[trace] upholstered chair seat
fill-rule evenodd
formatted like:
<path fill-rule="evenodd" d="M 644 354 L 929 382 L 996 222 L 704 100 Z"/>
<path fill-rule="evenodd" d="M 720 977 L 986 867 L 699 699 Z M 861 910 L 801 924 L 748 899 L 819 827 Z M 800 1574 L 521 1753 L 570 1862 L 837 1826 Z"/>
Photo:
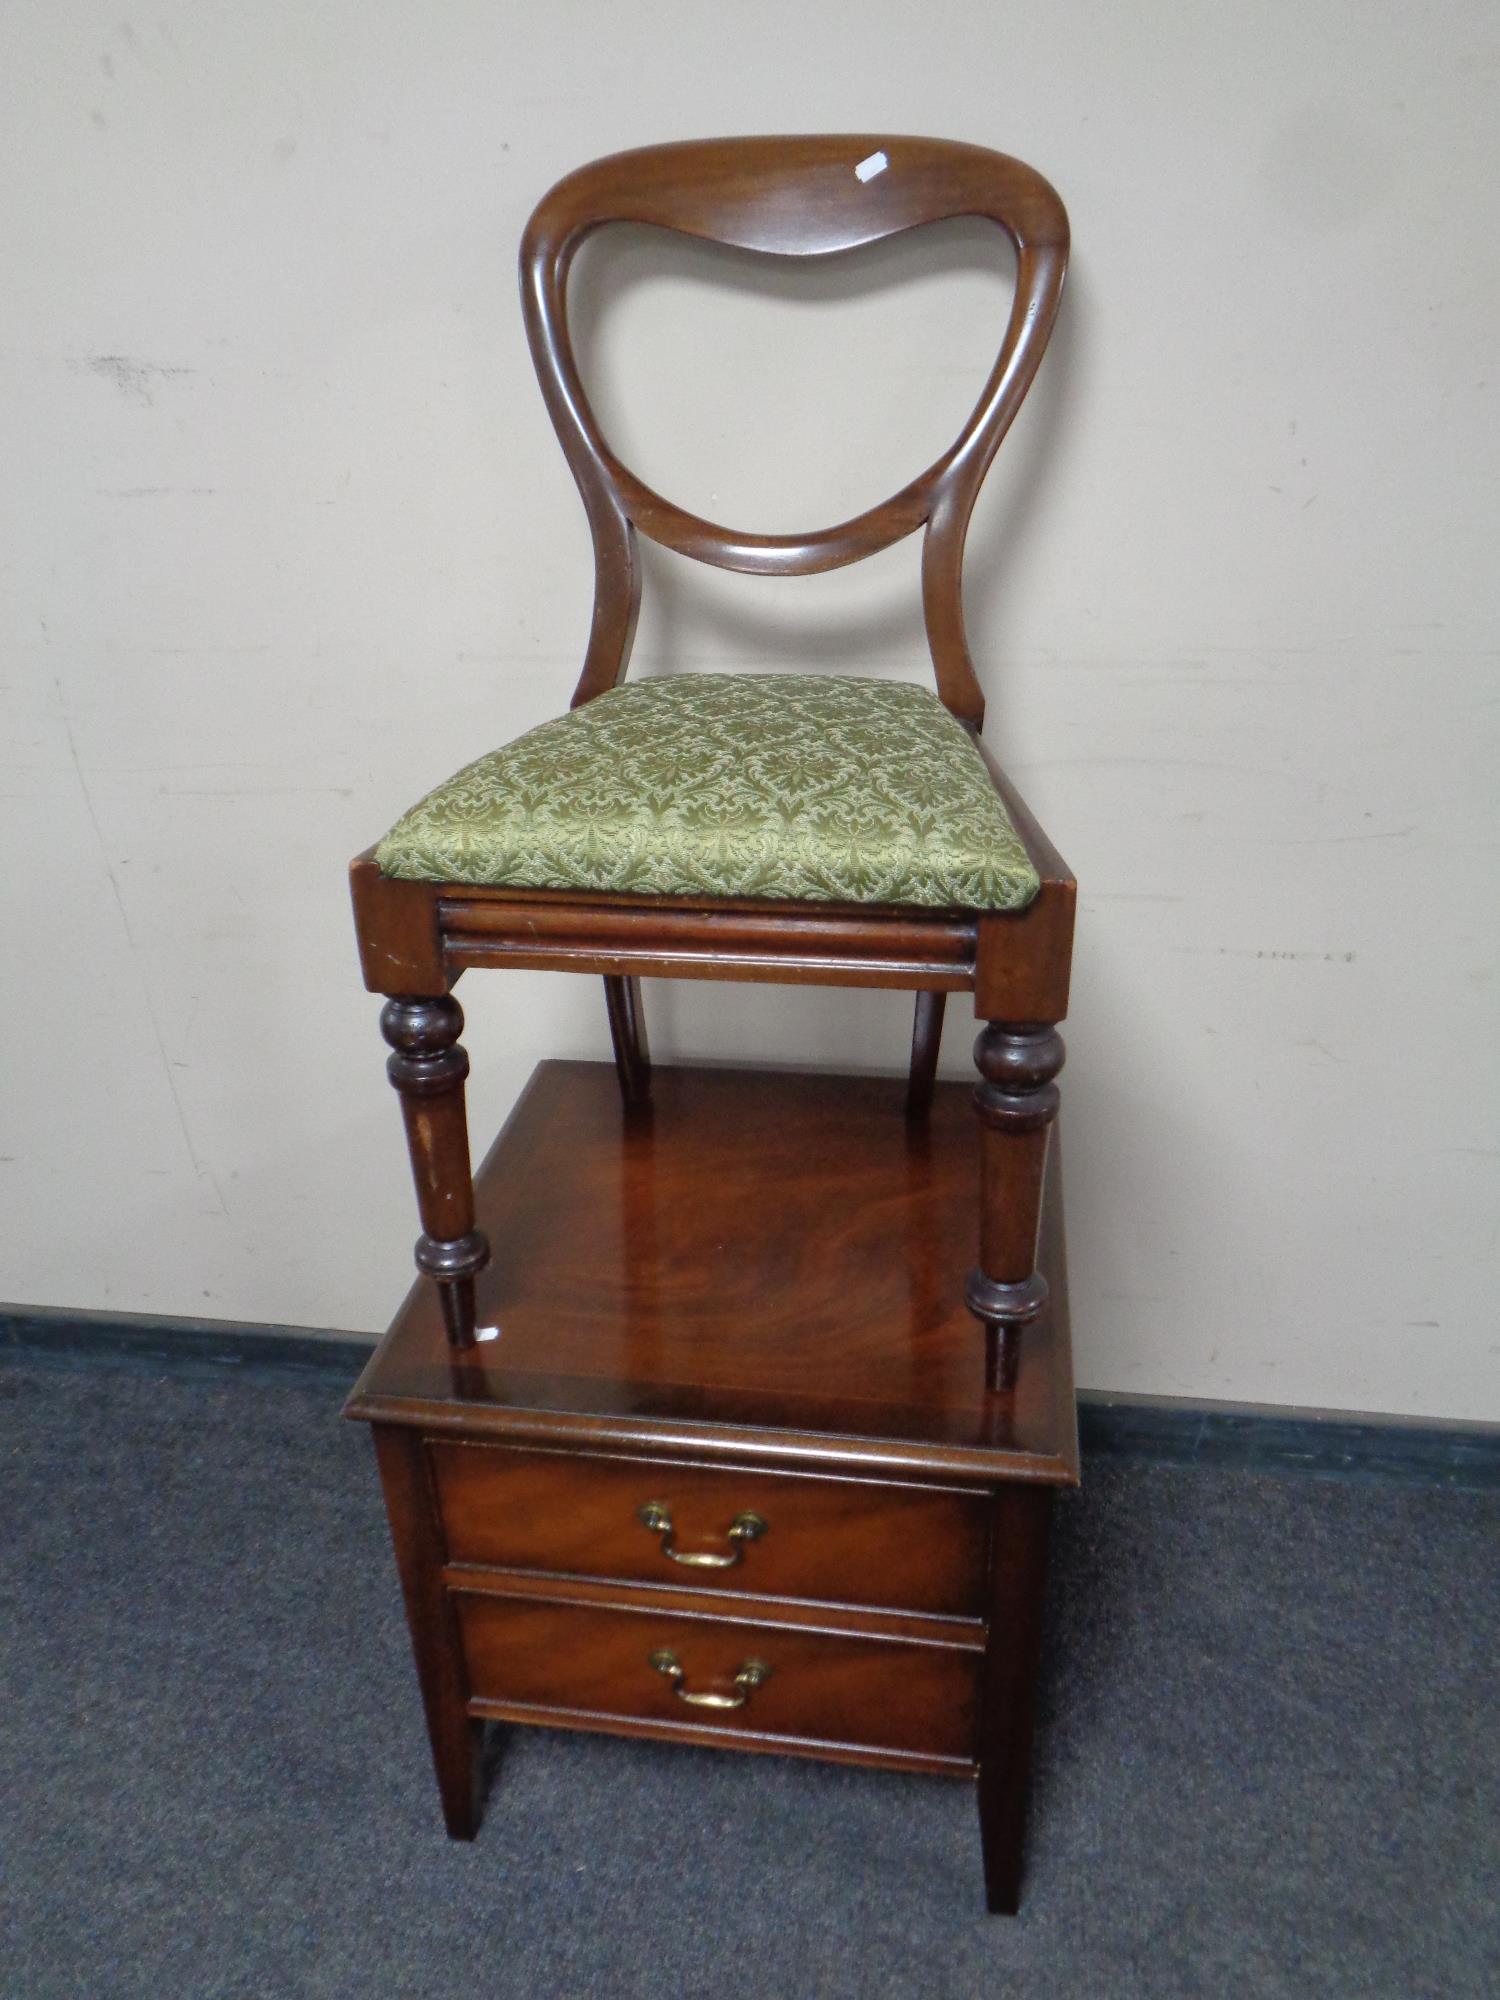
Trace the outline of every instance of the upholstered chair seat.
<path fill-rule="evenodd" d="M 621 685 L 466 766 L 402 817 L 376 848 L 376 863 L 387 876 L 424 881 L 694 898 L 709 897 L 1019 910 L 1034 899 L 1040 882 L 971 736 L 933 693 L 917 685 L 862 678 L 776 674 L 684 674 Z"/>

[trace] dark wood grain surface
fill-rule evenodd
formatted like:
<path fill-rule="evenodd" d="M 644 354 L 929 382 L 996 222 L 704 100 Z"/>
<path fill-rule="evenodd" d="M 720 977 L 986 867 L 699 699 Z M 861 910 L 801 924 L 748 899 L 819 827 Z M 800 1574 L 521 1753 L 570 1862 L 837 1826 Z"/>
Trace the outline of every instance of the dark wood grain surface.
<path fill-rule="evenodd" d="M 605 1608 L 591 1603 L 459 1592 L 455 1598 L 475 1703 L 536 1712 L 527 1719 L 548 1720 L 548 1710 L 587 1716 L 599 1727 L 613 1717 L 634 1719 L 663 1732 L 690 1727 L 778 1739 L 799 1738 L 851 1748 L 885 1749 L 973 1766 L 976 1738 L 980 1654 L 975 1643 L 915 1644 L 774 1624 L 726 1623 L 694 1619 L 669 1610 Z M 663 1648 L 677 1656 L 687 1693 L 733 1694 L 736 1671 L 753 1659 L 769 1669 L 768 1678 L 736 1709 L 693 1708 L 650 1661 Z"/>
<path fill-rule="evenodd" d="M 477 1217 L 494 1250 L 478 1281 L 480 1326 L 500 1333 L 460 1352 L 446 1342 L 438 1300 L 419 1282 L 350 1398 L 350 1415 L 517 1441 L 656 1450 L 688 1445 L 694 1455 L 845 1471 L 1072 1484 L 1078 1473 L 1058 1174 L 1053 1173 L 1041 1256 L 1050 1281 L 1047 1307 L 1025 1334 L 1014 1395 L 998 1399 L 986 1391 L 984 1349 L 964 1302 L 964 1272 L 975 1260 L 980 1154 L 968 1089 L 940 1083 L 927 1122 L 909 1123 L 902 1080 L 753 1070 L 656 1068 L 649 1112 L 623 1107 L 612 1064 L 542 1064 L 477 1178 Z"/>
<path fill-rule="evenodd" d="M 902 1080 L 733 1069 L 659 1069 L 648 1100 L 624 1103 L 611 1064 L 542 1064 L 476 1180 L 477 1216 L 496 1252 L 479 1282 L 482 1338 L 470 1349 L 450 1346 L 431 1287 L 415 1288 L 350 1399 L 348 1413 L 373 1422 L 446 1823 L 461 1838 L 477 1826 L 475 1724 L 490 1718 L 976 1778 L 987 1897 L 993 1911 L 1018 1907 L 1051 1498 L 1077 1471 L 1059 1171 L 1053 1155 L 1042 1222 L 1046 1301 L 1021 1345 L 1014 1393 L 992 1396 L 958 1276 L 974 1231 L 980 1153 L 967 1089 L 938 1084 L 927 1118 L 910 1119 Z M 990 1062 L 1009 1095 L 1045 1063 L 1025 1039 Z"/>
<path fill-rule="evenodd" d="M 599 1456 L 444 1442 L 430 1447 L 450 1560 L 645 1583 L 976 1617 L 983 1616 L 988 1545 L 988 1496 L 914 1485 L 788 1475 L 759 1469 L 706 1468 L 678 1460 Z M 750 1540 L 731 1539 L 730 1525 L 749 1512 L 763 1525 Z M 644 1507 L 661 1507 L 671 1520 L 670 1535 L 654 1530 L 640 1518 Z M 694 1567 L 692 1557 L 712 1557 L 715 1567 Z"/>
<path fill-rule="evenodd" d="M 372 1435 L 424 1708 L 432 1757 L 446 1829 L 453 1839 L 472 1840 L 479 1824 L 479 1731 L 468 1713 L 469 1687 L 453 1601 L 442 1580 L 443 1533 L 425 1452 L 418 1436 L 400 1429 L 375 1425 Z"/>

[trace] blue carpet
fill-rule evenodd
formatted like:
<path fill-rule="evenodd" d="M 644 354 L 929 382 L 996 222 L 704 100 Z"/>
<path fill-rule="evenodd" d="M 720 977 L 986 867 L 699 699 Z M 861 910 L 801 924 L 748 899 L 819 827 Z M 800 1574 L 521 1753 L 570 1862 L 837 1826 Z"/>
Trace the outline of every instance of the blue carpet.
<path fill-rule="evenodd" d="M 19 2000 L 229 2000 L 229 1996 L 527 1996 L 527 2000 L 889 1996 L 1172 2000 L 1176 1995 L 1475 1998 L 1499 1993 L 1500 1495 L 1112 1461 L 1088 1466 L 1084 1491 L 1061 1505 L 1028 1882 L 1019 1920 L 983 1916 L 972 1795 L 960 1784 L 543 1732 L 507 1734 L 499 1748 L 486 1826 L 472 1849 L 443 1839 L 368 1442 L 327 1386 L 17 1367 L 0 1370 L 4 1479 L 0 1656 L 0 1991 Z"/>

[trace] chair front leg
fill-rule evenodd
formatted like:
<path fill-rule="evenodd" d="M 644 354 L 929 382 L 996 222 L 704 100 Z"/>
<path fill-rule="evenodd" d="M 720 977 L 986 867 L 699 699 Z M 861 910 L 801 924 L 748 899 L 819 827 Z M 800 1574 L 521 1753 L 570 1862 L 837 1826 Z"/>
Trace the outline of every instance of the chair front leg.
<path fill-rule="evenodd" d="M 1055 1080 L 1065 1060 L 1064 1042 L 1052 1024 L 989 1022 L 975 1043 L 975 1060 L 982 1079 L 974 1094 L 981 1127 L 980 1261 L 967 1282 L 966 1300 L 987 1331 L 987 1382 L 992 1391 L 1007 1392 L 1015 1386 L 1022 1332 L 1041 1312 L 1049 1295 L 1046 1280 L 1035 1264 L 1049 1132 L 1061 1099 Z"/>
<path fill-rule="evenodd" d="M 468 1347 L 475 1341 L 475 1277 L 489 1261 L 489 1242 L 474 1225 L 474 1203 L 464 1095 L 470 1060 L 458 1039 L 463 1029 L 463 1013 L 456 1000 L 447 994 L 435 997 L 390 997 L 381 1012 L 381 1031 L 392 1050 L 386 1072 L 400 1095 L 423 1232 L 413 1253 L 419 1270 L 437 1282 L 448 1338 L 455 1346 Z"/>

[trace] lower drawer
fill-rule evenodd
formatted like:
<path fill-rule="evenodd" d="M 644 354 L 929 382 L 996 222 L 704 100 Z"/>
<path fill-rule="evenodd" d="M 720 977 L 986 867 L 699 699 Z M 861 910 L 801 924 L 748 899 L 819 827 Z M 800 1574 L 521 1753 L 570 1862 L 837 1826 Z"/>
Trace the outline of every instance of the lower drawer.
<path fill-rule="evenodd" d="M 966 1762 L 975 1758 L 980 1652 L 976 1646 L 876 1639 L 779 1623 L 729 1622 L 688 1615 L 457 1591 L 455 1597 L 473 1699 L 502 1707 L 681 1729 Z M 687 1699 L 694 1695 L 718 1698 L 714 1706 Z"/>

